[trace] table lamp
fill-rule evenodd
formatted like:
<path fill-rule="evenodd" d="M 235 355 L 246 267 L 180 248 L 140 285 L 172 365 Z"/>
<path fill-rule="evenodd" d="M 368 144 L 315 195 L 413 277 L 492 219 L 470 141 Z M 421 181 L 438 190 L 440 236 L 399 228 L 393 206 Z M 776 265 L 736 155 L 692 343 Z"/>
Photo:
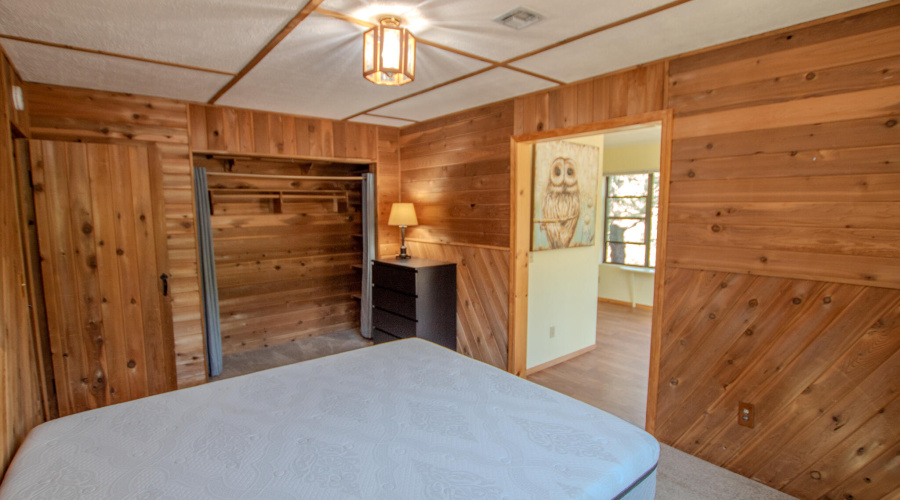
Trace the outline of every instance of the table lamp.
<path fill-rule="evenodd" d="M 393 203 L 389 218 L 388 225 L 393 226 L 399 226 L 401 231 L 401 242 L 400 253 L 396 259 L 408 259 L 412 257 L 407 252 L 405 244 L 405 230 L 407 226 L 413 226 L 418 225 L 418 223 L 414 207 L 412 203 Z"/>

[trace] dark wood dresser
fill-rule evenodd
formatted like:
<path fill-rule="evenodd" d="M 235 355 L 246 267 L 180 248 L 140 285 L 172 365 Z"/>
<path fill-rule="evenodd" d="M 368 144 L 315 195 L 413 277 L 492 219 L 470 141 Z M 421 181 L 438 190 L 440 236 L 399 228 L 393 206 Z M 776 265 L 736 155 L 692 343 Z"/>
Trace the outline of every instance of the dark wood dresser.
<path fill-rule="evenodd" d="M 456 264 L 417 258 L 403 260 L 391 258 L 373 260 L 373 340 L 376 344 L 403 338 L 419 337 L 456 351 L 456 303 L 457 299 Z"/>

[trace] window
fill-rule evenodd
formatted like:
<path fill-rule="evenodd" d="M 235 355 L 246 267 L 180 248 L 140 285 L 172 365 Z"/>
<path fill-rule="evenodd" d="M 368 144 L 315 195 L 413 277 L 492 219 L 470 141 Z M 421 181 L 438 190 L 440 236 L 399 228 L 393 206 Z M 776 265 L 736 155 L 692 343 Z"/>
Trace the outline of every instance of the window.
<path fill-rule="evenodd" d="M 605 237 L 603 263 L 618 264 L 642 267 L 655 267 L 657 230 L 659 186 L 657 173 L 647 173 L 606 176 Z"/>

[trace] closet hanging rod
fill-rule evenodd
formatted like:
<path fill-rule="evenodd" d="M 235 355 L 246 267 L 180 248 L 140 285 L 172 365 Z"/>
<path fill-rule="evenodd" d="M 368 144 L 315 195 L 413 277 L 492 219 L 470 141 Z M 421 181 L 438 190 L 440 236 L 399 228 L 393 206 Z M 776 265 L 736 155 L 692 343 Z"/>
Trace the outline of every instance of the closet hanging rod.
<path fill-rule="evenodd" d="M 218 172 L 211 172 L 207 171 L 207 176 L 234 177 L 257 178 L 292 180 L 319 180 L 342 181 L 363 181 L 363 176 L 299 176 L 277 175 L 253 174 L 241 174 Z"/>

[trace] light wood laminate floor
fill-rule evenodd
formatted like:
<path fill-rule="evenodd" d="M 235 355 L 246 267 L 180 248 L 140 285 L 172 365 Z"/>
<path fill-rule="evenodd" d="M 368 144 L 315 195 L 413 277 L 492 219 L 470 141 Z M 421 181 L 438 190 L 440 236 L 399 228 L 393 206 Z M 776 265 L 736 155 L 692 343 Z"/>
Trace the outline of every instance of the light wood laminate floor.
<path fill-rule="evenodd" d="M 644 428 L 646 406 L 650 348 L 651 311 L 601 302 L 598 305 L 597 347 L 592 351 L 565 362 L 540 371 L 527 378 L 533 382 L 565 394 L 617 416 L 639 427 Z"/>

